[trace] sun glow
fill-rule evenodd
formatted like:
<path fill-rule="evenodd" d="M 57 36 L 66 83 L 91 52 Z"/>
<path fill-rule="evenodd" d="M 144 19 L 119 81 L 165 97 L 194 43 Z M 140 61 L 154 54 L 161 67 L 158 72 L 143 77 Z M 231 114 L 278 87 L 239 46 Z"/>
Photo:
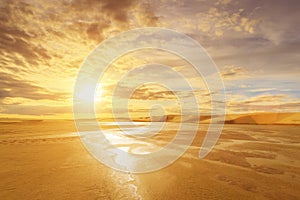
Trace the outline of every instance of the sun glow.
<path fill-rule="evenodd" d="M 102 98 L 103 91 L 102 86 L 100 83 L 98 83 L 95 91 L 95 96 L 94 94 L 95 100 L 94 98 L 95 102 L 100 102 Z"/>

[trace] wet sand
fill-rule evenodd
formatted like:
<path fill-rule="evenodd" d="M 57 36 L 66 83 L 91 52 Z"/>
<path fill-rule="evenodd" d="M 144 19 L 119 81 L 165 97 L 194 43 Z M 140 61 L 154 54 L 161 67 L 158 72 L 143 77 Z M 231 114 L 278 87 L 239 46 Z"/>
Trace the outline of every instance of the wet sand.
<path fill-rule="evenodd" d="M 226 125 L 219 141 L 212 152 L 203 160 L 198 160 L 198 153 L 207 125 L 202 125 L 190 149 L 178 160 L 168 167 L 156 172 L 138 175 L 114 171 L 95 160 L 82 145 L 77 135 L 72 121 L 23 121 L 2 121 L 0 127 L 0 199 L 300 199 L 300 126 L 286 125 Z M 175 134 L 171 132 L 159 137 L 160 143 L 168 141 Z"/>

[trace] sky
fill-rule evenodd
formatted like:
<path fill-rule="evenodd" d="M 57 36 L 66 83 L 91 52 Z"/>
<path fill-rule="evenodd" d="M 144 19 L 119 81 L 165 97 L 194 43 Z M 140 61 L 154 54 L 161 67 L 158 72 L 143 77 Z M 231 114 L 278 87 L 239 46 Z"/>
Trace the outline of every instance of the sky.
<path fill-rule="evenodd" d="M 0 0 L 0 117 L 26 117 L 67 118 L 72 117 L 72 102 L 74 86 L 80 67 L 90 52 L 102 42 L 123 32 L 137 28 L 150 27 L 159 27 L 171 29 L 185 34 L 200 43 L 218 67 L 224 82 L 226 97 L 227 113 L 264 112 L 299 112 L 300 104 L 300 29 L 300 2 L 296 0 L 197 0 L 192 1 L 160 0 L 155 1 L 113 0 Z M 143 85 L 137 88 L 132 95 L 128 106 L 133 115 L 143 116 L 148 113 L 153 103 L 166 106 L 166 113 L 176 113 L 180 112 L 175 94 L 179 93 L 187 99 L 192 95 L 196 95 L 203 113 L 208 113 L 210 109 L 210 94 L 201 78 L 197 77 L 187 62 L 165 51 L 144 50 L 126 55 L 115 61 L 102 79 L 96 92 L 96 111 L 103 115 L 109 113 L 112 107 L 112 92 L 122 75 L 137 66 L 149 63 L 162 63 L 183 74 L 191 83 L 195 90 L 181 88 L 178 83 L 178 90 L 171 92 L 166 88 L 155 84 Z M 140 76 L 152 75 L 151 71 Z M 138 76 L 133 76 L 131 80 L 138 80 Z M 175 84 L 177 80 L 170 80 Z M 121 95 L 117 98 L 126 98 Z"/>

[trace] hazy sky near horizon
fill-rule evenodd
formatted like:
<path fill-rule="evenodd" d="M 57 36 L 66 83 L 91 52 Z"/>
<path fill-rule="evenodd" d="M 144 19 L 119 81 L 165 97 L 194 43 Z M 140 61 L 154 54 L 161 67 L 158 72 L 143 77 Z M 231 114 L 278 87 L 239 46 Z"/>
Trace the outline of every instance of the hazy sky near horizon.
<path fill-rule="evenodd" d="M 162 27 L 172 29 L 188 35 L 197 41 L 205 48 L 220 70 L 226 89 L 228 113 L 263 111 L 299 112 L 300 104 L 300 11 L 300 1 L 294 0 L 188 0 L 182 1 L 170 0 L 146 1 L 114 0 L 0 0 L 0 107 L 1 117 L 10 116 L 29 116 L 66 117 L 71 115 L 73 88 L 80 65 L 92 50 L 104 40 L 124 31 L 144 27 Z M 188 64 L 163 53 L 148 52 L 149 58 L 145 58 L 139 54 L 126 56 L 115 63 L 113 69 L 107 72 L 107 77 L 101 85 L 101 97 L 100 107 L 109 108 L 110 91 L 120 76 L 132 66 L 145 64 L 145 60 L 165 62 L 183 73 Z M 143 104 L 138 99 L 154 100 L 172 107 L 176 107 L 174 94 L 156 86 L 146 88 L 140 87 L 133 96 L 133 105 L 131 109 L 135 112 L 144 112 Z M 202 84 L 200 80 L 193 82 L 196 87 L 195 91 L 186 91 L 187 98 L 194 92 L 205 104 L 207 96 L 201 89 Z M 186 74 L 191 81 L 195 80 L 191 72 Z"/>

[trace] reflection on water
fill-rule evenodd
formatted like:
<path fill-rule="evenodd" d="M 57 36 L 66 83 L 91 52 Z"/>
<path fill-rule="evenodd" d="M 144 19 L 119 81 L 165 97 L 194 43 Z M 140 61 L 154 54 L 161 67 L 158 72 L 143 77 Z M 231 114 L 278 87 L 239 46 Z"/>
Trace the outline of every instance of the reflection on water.
<path fill-rule="evenodd" d="M 87 148 L 92 155 L 101 162 L 112 168 L 127 172 L 143 173 L 158 170 L 169 165 L 179 158 L 183 154 L 193 141 L 198 125 L 191 123 L 151 122 L 136 122 L 132 123 L 128 122 L 108 122 L 104 123 L 99 123 L 99 130 L 89 129 L 90 131 L 79 132 L 80 137 Z M 90 125 L 86 123 L 82 125 L 87 127 Z M 97 127 L 93 123 L 91 127 Z"/>
<path fill-rule="evenodd" d="M 117 148 L 126 152 L 136 154 L 144 154 L 151 153 L 158 150 L 168 143 L 174 137 L 178 130 L 179 124 L 170 122 L 100 122 L 100 126 L 104 125 L 106 129 L 102 131 L 102 132 L 107 140 L 113 145 Z M 194 127 L 192 126 L 185 126 L 183 131 L 187 133 Z M 97 132 L 92 135 L 96 138 Z M 82 132 L 81 135 L 85 135 Z"/>

